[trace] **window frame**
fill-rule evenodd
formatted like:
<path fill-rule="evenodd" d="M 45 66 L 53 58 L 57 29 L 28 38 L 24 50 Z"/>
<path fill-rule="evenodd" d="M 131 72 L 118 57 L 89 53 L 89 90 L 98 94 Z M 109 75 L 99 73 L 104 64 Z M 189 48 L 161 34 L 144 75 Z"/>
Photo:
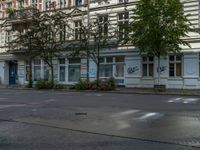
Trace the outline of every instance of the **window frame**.
<path fill-rule="evenodd" d="M 142 77 L 145 78 L 153 78 L 155 75 L 154 71 L 155 67 L 155 58 L 152 56 L 142 56 Z M 150 74 L 150 68 L 149 70 L 151 63 L 153 65 L 152 76 Z M 147 74 L 145 77 L 144 72 L 144 65 L 148 66 L 147 67 L 146 69 L 148 70 L 146 70 Z M 151 58 L 154 60 L 150 61 L 150 59 Z M 144 61 L 144 59 L 145 57 L 146 61 Z"/>
<path fill-rule="evenodd" d="M 169 55 L 169 60 L 168 58 L 169 62 L 169 69 L 168 67 L 169 71 L 168 74 L 170 78 L 182 78 L 183 74 L 183 55 Z M 174 70 L 174 74 L 172 77 L 170 74 L 170 64 L 173 64 L 174 65 L 174 69 L 173 72 Z M 181 75 L 179 77 L 177 74 L 177 64 L 180 64 L 182 66 L 180 67 L 181 71 L 180 70 Z M 177 56 L 182 58 L 179 59 L 181 60 L 177 60 Z M 174 57 L 174 59 L 172 60 L 170 60 L 170 57 Z"/>
<path fill-rule="evenodd" d="M 123 12 L 119 12 L 117 16 L 118 18 L 117 19 L 118 27 L 118 31 L 119 33 L 118 38 L 121 39 L 125 38 L 125 37 L 128 33 L 126 28 L 124 28 L 124 26 L 129 24 L 130 19 L 130 15 L 129 11 L 125 11 Z M 123 16 L 120 16 L 121 15 Z M 120 31 L 121 30 L 123 31 Z"/>

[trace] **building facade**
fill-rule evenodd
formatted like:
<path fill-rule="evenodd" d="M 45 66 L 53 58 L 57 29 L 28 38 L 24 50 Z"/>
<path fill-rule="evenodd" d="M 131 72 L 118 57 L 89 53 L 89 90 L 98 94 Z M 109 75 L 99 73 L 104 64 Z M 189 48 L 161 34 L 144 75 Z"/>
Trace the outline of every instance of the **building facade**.
<path fill-rule="evenodd" d="M 7 23 L 8 14 L 7 11 L 11 8 L 17 9 L 22 6 L 26 8 L 31 5 L 35 6 L 40 11 L 49 11 L 53 8 L 59 9 L 65 13 L 73 15 L 73 20 L 70 24 L 75 28 L 79 28 L 80 24 L 83 23 L 87 24 L 91 17 L 100 16 L 104 19 L 109 19 L 118 30 L 121 30 L 119 24 L 125 24 L 129 22 L 134 12 L 131 10 L 135 7 L 138 0 L 109 0 L 107 1 L 99 0 L 94 1 L 82 0 L 6 0 L 1 0 L 0 4 L 0 80 L 1 84 L 8 85 L 17 84 L 24 85 L 28 83 L 28 74 L 30 73 L 29 64 L 23 54 L 18 54 L 8 53 L 9 49 L 7 42 L 13 39 L 16 31 L 8 30 L 9 26 L 2 26 Z M 104 79 L 114 77 L 119 85 L 122 85 L 128 87 L 153 87 L 158 81 L 158 60 L 154 57 L 149 57 L 141 56 L 137 48 L 133 46 L 118 46 L 120 47 L 101 50 L 100 78 Z M 166 57 L 161 59 L 161 65 L 160 69 L 161 73 L 161 84 L 165 84 L 167 88 L 194 89 L 200 88 L 200 35 L 196 33 L 190 33 L 186 40 L 190 41 L 191 47 L 182 47 L 182 53 L 179 55 L 170 54 Z M 85 78 L 87 73 L 86 59 L 70 59 L 66 57 L 66 53 L 64 52 L 60 58 L 54 58 L 54 65 L 55 79 L 64 84 L 74 84 L 81 78 Z M 182 0 L 184 7 L 185 14 L 190 14 L 189 18 L 192 26 L 196 28 L 200 28 L 200 4 L 199 0 Z M 32 63 L 32 69 L 33 79 L 48 78 L 51 70 L 48 67 L 40 58 L 35 58 Z M 97 70 L 94 62 L 90 59 L 89 64 L 89 76 L 91 80 L 95 80 Z M 123 34 L 118 36 L 124 36 Z"/>

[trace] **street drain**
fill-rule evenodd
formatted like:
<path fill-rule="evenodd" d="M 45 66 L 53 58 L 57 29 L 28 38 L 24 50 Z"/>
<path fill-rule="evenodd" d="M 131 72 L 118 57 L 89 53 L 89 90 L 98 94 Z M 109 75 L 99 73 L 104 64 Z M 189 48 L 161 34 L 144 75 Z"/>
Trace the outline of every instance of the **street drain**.
<path fill-rule="evenodd" d="M 75 113 L 75 115 L 80 116 L 86 116 L 87 114 L 88 113 L 77 112 L 79 113 Z"/>

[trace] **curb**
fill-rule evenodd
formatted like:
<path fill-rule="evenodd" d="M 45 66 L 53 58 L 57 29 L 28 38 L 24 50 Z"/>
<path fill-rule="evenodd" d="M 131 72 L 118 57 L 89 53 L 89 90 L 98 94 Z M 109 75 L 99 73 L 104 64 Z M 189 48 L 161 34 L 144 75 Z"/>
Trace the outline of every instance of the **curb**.
<path fill-rule="evenodd" d="M 198 93 L 189 93 L 173 92 L 159 92 L 149 91 L 151 92 L 147 91 L 134 91 L 134 88 L 133 91 L 120 91 L 119 89 L 114 91 L 104 91 L 88 90 L 83 90 L 77 91 L 79 90 L 62 89 L 45 89 L 47 90 L 43 89 L 39 90 L 32 88 L 11 88 L 1 87 L 0 90 L 2 89 L 13 90 L 23 90 L 32 91 L 30 90 L 39 91 L 54 91 L 71 92 L 78 92 L 85 93 L 83 92 L 88 93 L 106 93 L 110 94 L 108 93 L 119 94 L 130 94 L 147 95 L 169 95 L 190 96 L 200 96 L 200 92 Z"/>

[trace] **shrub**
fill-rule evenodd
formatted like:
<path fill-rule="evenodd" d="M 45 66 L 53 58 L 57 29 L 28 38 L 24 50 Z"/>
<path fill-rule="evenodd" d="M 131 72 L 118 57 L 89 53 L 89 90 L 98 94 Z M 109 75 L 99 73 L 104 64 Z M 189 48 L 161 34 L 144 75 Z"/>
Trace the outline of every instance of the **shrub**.
<path fill-rule="evenodd" d="M 114 90 L 116 87 L 115 79 L 113 78 L 109 78 L 111 79 L 108 79 L 104 81 L 100 80 L 99 82 L 99 86 L 96 85 L 98 85 L 97 80 L 91 82 L 87 82 L 87 80 L 78 80 L 80 81 L 76 84 L 75 84 L 74 88 L 77 90 L 105 90 L 103 91 L 110 90 Z"/>
<path fill-rule="evenodd" d="M 36 81 L 35 86 L 36 89 L 51 89 L 55 86 L 53 86 L 51 80 L 40 79 Z M 55 85 L 55 84 L 54 83 L 54 85 Z"/>
<path fill-rule="evenodd" d="M 99 85 L 99 89 L 102 90 L 106 91 L 110 90 L 114 90 L 116 87 L 116 83 L 114 78 L 111 78 L 104 81 L 101 81 Z"/>
<path fill-rule="evenodd" d="M 90 89 L 90 82 L 88 82 L 85 80 L 79 80 L 78 83 L 75 84 L 75 89 L 78 90 L 85 90 Z"/>

